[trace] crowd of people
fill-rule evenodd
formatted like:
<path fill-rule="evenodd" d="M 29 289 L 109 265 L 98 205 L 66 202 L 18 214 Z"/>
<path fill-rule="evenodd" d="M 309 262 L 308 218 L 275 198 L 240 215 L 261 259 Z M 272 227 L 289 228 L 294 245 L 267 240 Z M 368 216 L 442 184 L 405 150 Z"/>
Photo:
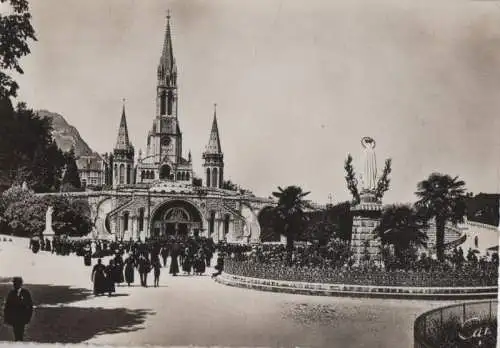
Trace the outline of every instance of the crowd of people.
<path fill-rule="evenodd" d="M 135 282 L 135 272 L 139 272 L 139 281 L 141 286 L 148 287 L 148 275 L 153 272 L 153 286 L 158 287 L 162 269 L 168 267 L 168 273 L 175 277 L 179 274 L 190 275 L 203 275 L 211 265 L 213 256 L 216 250 L 215 245 L 211 239 L 200 237 L 192 237 L 183 239 L 153 240 L 143 242 L 130 242 L 114 243 L 114 256 L 109 261 L 108 265 L 104 265 L 100 257 L 92 271 L 92 279 L 94 286 L 94 294 L 99 295 L 106 294 L 111 295 L 116 289 L 116 285 L 126 284 L 129 286 Z M 89 266 L 91 253 L 87 244 L 84 254 L 84 263 Z M 222 271 L 222 254 L 219 255 L 215 269 Z"/>
<path fill-rule="evenodd" d="M 117 241 L 82 239 L 73 239 L 63 236 L 55 236 L 51 242 L 48 238 L 35 237 L 30 240 L 30 249 L 35 253 L 45 251 L 65 256 L 74 254 L 83 258 L 84 266 L 92 266 L 92 259 L 98 259 L 92 270 L 91 277 L 95 295 L 111 294 L 116 291 L 116 286 L 134 284 L 136 280 L 135 275 L 137 271 L 139 275 L 139 282 L 141 286 L 148 287 L 148 275 L 152 273 L 154 287 L 158 287 L 162 269 L 166 268 L 168 263 L 168 273 L 173 276 L 182 275 L 203 275 L 212 264 L 215 251 L 219 249 L 215 244 L 212 239 L 198 236 L 180 237 L 169 236 L 165 240 L 153 239 L 142 241 Z M 216 271 L 212 276 L 221 274 L 223 267 L 224 250 L 219 250 L 215 267 Z M 106 265 L 102 260 L 109 257 L 109 261 Z"/>

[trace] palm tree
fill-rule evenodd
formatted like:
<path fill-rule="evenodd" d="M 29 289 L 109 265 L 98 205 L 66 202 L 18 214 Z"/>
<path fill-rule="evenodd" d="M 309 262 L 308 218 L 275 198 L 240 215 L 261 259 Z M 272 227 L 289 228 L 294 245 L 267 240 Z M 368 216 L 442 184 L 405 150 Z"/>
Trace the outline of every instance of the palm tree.
<path fill-rule="evenodd" d="M 396 258 L 403 263 L 403 251 L 407 250 L 412 246 L 426 246 L 427 236 L 425 232 L 427 219 L 423 218 L 411 205 L 388 205 L 383 210 L 379 226 L 374 230 L 376 237 L 381 239 L 382 244 L 389 244 L 393 245 Z"/>
<path fill-rule="evenodd" d="M 277 205 L 274 209 L 275 213 L 274 226 L 277 232 L 286 237 L 286 249 L 290 258 L 293 250 L 294 242 L 299 235 L 305 224 L 306 218 L 304 211 L 308 204 L 302 199 L 310 193 L 308 192 L 303 192 L 302 188 L 295 186 L 289 186 L 284 189 L 278 186 L 278 191 L 271 194 L 278 199 Z"/>
<path fill-rule="evenodd" d="M 465 213 L 465 182 L 456 177 L 452 178 L 451 176 L 437 173 L 433 173 L 425 180 L 418 183 L 418 191 L 415 193 L 419 199 L 416 203 L 417 207 L 422 210 L 423 214 L 428 218 L 435 218 L 436 228 L 436 248 L 438 260 L 442 261 L 444 258 L 444 244 L 445 226 L 447 221 L 454 223 L 461 222 Z"/>

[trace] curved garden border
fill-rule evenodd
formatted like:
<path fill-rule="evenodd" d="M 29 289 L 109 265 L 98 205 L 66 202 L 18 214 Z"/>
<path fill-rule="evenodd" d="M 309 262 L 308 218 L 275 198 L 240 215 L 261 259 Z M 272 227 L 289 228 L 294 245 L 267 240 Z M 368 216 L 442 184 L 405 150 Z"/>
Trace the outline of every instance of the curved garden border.
<path fill-rule="evenodd" d="M 265 291 L 297 294 L 323 296 L 335 296 L 358 297 L 406 299 L 439 300 L 491 299 L 498 297 L 498 286 L 476 287 L 414 287 L 392 286 L 377 286 L 338 284 L 314 283 L 276 280 L 248 277 L 224 273 L 215 279 L 219 283 L 230 286 Z"/>
<path fill-rule="evenodd" d="M 444 327 L 449 330 L 449 326 L 442 325 L 451 318 L 458 318 L 462 324 L 468 319 L 476 317 L 482 319 L 486 318 L 490 320 L 497 317 L 498 301 L 496 300 L 473 302 L 465 302 L 437 308 L 426 312 L 417 317 L 414 323 L 414 348 L 439 348 L 443 343 L 434 342 L 436 337 L 432 337 L 441 334 Z M 451 332 L 445 332 L 447 336 Z"/>

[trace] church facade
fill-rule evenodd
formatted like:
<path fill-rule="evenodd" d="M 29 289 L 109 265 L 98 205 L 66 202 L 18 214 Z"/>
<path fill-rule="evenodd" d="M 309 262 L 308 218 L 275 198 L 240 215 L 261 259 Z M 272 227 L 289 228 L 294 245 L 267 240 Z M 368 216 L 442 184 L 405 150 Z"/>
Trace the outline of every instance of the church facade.
<path fill-rule="evenodd" d="M 144 153 L 140 149 L 137 153 L 129 138 L 125 106 L 123 106 L 116 144 L 113 151 L 112 174 L 112 191 L 79 193 L 88 199 L 95 226 L 94 237 L 101 238 L 105 237 L 122 240 L 153 238 L 163 238 L 169 235 L 191 235 L 196 233 L 202 236 L 211 237 L 217 242 L 223 240 L 228 242 L 247 243 L 260 241 L 260 229 L 258 217 L 261 210 L 274 204 L 271 200 L 257 197 L 250 193 L 223 189 L 224 177 L 224 158 L 221 145 L 216 112 L 215 109 L 208 142 L 202 157 L 203 165 L 202 183 L 196 182 L 193 170 L 193 159 L 190 152 L 184 157 L 182 134 L 179 119 L 178 106 L 177 67 L 173 51 L 170 17 L 168 16 L 163 47 L 156 75 L 156 113 L 153 118 L 151 128 L 147 135 L 147 147 Z"/>

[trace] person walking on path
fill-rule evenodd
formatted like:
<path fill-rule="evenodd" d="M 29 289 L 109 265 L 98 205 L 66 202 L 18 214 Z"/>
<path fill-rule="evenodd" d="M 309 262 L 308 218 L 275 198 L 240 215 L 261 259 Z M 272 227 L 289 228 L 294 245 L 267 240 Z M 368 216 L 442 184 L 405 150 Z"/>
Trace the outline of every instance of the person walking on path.
<path fill-rule="evenodd" d="M 93 268 L 91 279 L 93 283 L 93 287 L 94 295 L 98 296 L 105 293 L 107 288 L 106 283 L 106 274 L 105 272 L 106 268 L 102 263 L 102 259 L 98 259 L 97 263 Z"/>
<path fill-rule="evenodd" d="M 6 324 L 12 326 L 14 334 L 15 341 L 23 341 L 25 327 L 31 320 L 33 312 L 33 304 L 30 292 L 22 287 L 23 281 L 21 277 L 13 277 L 13 289 L 8 294 L 4 309 L 4 320 Z"/>
<path fill-rule="evenodd" d="M 117 269 L 113 259 L 111 259 L 105 269 L 106 276 L 105 281 L 106 285 L 106 289 L 105 292 L 107 292 L 109 296 L 113 296 L 112 295 L 116 290 L 115 286 L 116 274 L 116 269 Z"/>
<path fill-rule="evenodd" d="M 163 261 L 163 266 L 166 267 L 167 265 L 168 249 L 166 246 L 163 246 L 160 253 L 161 253 L 161 254 Z"/>
<path fill-rule="evenodd" d="M 178 253 L 178 251 L 177 244 L 174 244 L 171 251 L 171 262 L 170 266 L 169 273 L 176 277 L 179 272 Z"/>
<path fill-rule="evenodd" d="M 125 264 L 125 271 L 124 269 L 125 276 L 125 280 L 128 285 L 129 287 L 131 283 L 134 283 L 135 263 L 134 257 L 130 256 L 126 259 Z"/>
<path fill-rule="evenodd" d="M 161 264 L 159 258 L 158 258 L 154 261 L 153 265 L 154 275 L 154 287 L 159 287 L 159 281 L 161 270 Z"/>
<path fill-rule="evenodd" d="M 147 287 L 147 276 L 148 274 L 151 270 L 151 264 L 148 258 L 142 256 L 139 261 L 139 271 L 141 279 L 141 284 L 143 287 Z"/>

